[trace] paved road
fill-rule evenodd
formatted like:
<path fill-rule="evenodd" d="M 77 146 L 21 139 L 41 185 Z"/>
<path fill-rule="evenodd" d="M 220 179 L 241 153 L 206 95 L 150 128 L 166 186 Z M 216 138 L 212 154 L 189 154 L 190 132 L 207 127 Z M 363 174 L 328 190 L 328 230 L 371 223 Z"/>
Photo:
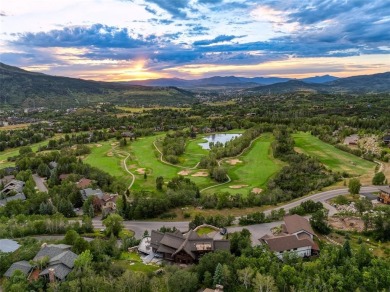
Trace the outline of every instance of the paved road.
<path fill-rule="evenodd" d="M 48 190 L 45 184 L 44 183 L 44 178 L 41 177 L 36 174 L 33 174 L 32 176 L 35 182 L 36 186 L 40 192 L 44 192 L 48 193 Z"/>
<path fill-rule="evenodd" d="M 124 221 L 124 225 L 126 229 L 133 230 L 136 238 L 141 238 L 147 229 L 150 235 L 151 230 L 155 230 L 164 226 L 167 227 L 175 227 L 183 232 L 189 229 L 188 222 L 173 222 L 151 221 Z M 299 205 L 303 202 L 308 200 L 312 200 L 316 202 L 322 202 L 329 211 L 329 215 L 333 215 L 336 211 L 335 208 L 324 202 L 338 195 L 348 194 L 348 188 L 342 189 L 327 191 L 314 194 L 276 208 L 271 209 L 264 212 L 266 215 L 270 214 L 272 210 L 276 210 L 283 208 L 287 211 Z M 245 226 L 238 226 L 228 227 L 228 232 L 233 232 L 240 231 L 244 228 L 248 229 L 252 234 L 252 243 L 257 244 L 259 238 L 268 233 L 270 233 L 270 229 L 279 225 L 283 222 L 279 221 L 280 222 L 275 222 L 260 224 Z M 377 192 L 378 188 L 374 186 L 361 187 L 361 193 L 372 192 Z M 94 219 L 93 224 L 94 228 L 99 229 L 104 227 L 100 219 Z"/>

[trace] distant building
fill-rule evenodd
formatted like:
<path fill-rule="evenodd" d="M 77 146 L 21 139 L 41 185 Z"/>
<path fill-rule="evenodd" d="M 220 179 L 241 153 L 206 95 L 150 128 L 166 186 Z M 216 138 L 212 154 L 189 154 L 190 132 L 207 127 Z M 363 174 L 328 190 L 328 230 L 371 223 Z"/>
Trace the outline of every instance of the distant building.
<path fill-rule="evenodd" d="M 163 233 L 158 231 L 152 230 L 151 237 L 151 245 L 153 252 L 157 253 L 164 259 L 173 261 L 177 263 L 191 264 L 198 261 L 200 257 L 204 254 L 218 250 L 230 250 L 230 240 L 214 240 L 213 238 L 205 237 L 201 237 L 195 232 L 191 230 L 184 235 L 178 230 L 173 233 Z"/>
<path fill-rule="evenodd" d="M 33 266 L 27 261 L 19 261 L 14 263 L 13 263 L 9 269 L 5 272 L 4 276 L 8 278 L 10 278 L 16 270 L 22 271 L 21 272 L 27 277 L 29 276 L 33 268 Z"/>
<path fill-rule="evenodd" d="M 383 142 L 388 145 L 390 145 L 390 134 L 388 134 L 383 137 Z"/>
<path fill-rule="evenodd" d="M 270 235 L 266 235 L 258 240 L 262 243 L 268 245 L 269 249 L 274 252 L 276 256 L 280 259 L 282 259 L 285 252 L 292 252 L 301 257 L 308 257 L 319 253 L 319 248 L 317 244 L 313 241 L 315 234 L 310 225 L 307 219 L 301 216 L 297 215 L 291 215 L 284 218 L 284 224 L 282 224 L 282 234 L 278 236 Z"/>
<path fill-rule="evenodd" d="M 351 135 L 345 138 L 344 143 L 346 145 L 357 145 L 359 140 L 359 136 L 356 134 L 352 135 Z"/>

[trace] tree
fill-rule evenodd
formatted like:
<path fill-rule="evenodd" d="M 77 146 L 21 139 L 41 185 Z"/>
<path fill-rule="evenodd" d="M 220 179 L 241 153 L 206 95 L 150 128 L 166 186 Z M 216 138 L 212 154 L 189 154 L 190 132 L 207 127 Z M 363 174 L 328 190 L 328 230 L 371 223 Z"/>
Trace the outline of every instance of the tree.
<path fill-rule="evenodd" d="M 72 229 L 66 232 L 64 239 L 64 243 L 69 245 L 73 245 L 78 238 L 80 237 L 78 233 L 74 230 Z"/>
<path fill-rule="evenodd" d="M 278 291 L 277 287 L 276 287 L 274 279 L 272 276 L 262 275 L 261 273 L 257 272 L 255 277 L 253 279 L 253 291 L 264 292 L 274 292 Z"/>
<path fill-rule="evenodd" d="M 372 184 L 375 185 L 383 185 L 385 183 L 386 179 L 386 178 L 383 172 L 379 172 L 375 174 L 372 180 Z"/>
<path fill-rule="evenodd" d="M 327 215 L 326 216 L 326 211 L 322 210 L 318 210 L 320 211 L 315 212 L 310 219 L 310 223 L 315 230 L 316 230 L 322 234 L 329 234 L 331 230 L 331 229 L 326 221 Z"/>
<path fill-rule="evenodd" d="M 5 281 L 3 287 L 4 287 L 4 291 L 9 292 L 29 291 L 28 290 L 28 282 L 26 277 L 21 271 L 17 270 L 16 270 L 9 279 Z"/>
<path fill-rule="evenodd" d="M 143 176 L 144 180 L 148 179 L 147 178 L 147 174 L 145 170 Z"/>
<path fill-rule="evenodd" d="M 354 195 L 359 194 L 361 186 L 360 180 L 356 178 L 354 178 L 350 180 L 348 185 L 349 191 L 352 195 Z"/>
<path fill-rule="evenodd" d="M 219 262 L 215 270 L 213 280 L 213 284 L 214 286 L 223 284 L 222 283 L 223 277 L 223 268 L 221 264 Z"/>
<path fill-rule="evenodd" d="M 112 234 L 117 237 L 122 229 L 123 229 L 123 223 L 122 225 L 123 219 L 120 215 L 116 214 L 110 214 L 107 218 L 103 220 L 103 223 L 106 227 L 106 235 L 110 235 Z"/>
<path fill-rule="evenodd" d="M 47 164 L 43 163 L 42 163 L 38 166 L 37 170 L 37 174 L 42 177 L 50 178 L 51 174 L 50 168 L 49 168 Z"/>
<path fill-rule="evenodd" d="M 251 267 L 247 267 L 243 269 L 237 271 L 238 278 L 240 282 L 244 285 L 245 289 L 249 289 L 248 288 L 251 284 L 254 273 L 253 269 Z"/>
<path fill-rule="evenodd" d="M 164 182 L 164 178 L 161 176 L 160 176 L 156 178 L 156 189 L 160 191 L 163 189 Z"/>
<path fill-rule="evenodd" d="M 79 238 L 76 238 L 72 248 L 75 253 L 78 254 L 83 252 L 89 249 L 89 245 L 88 241 L 87 241 L 81 237 L 77 237 Z"/>

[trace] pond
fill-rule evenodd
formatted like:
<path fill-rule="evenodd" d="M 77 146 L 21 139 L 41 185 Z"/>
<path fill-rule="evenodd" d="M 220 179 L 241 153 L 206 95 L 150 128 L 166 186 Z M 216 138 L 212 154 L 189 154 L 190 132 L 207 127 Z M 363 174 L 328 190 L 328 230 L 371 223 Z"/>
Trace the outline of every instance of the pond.
<path fill-rule="evenodd" d="M 198 144 L 204 149 L 209 150 L 210 148 L 210 144 L 211 142 L 215 144 L 218 142 L 225 144 L 229 141 L 237 137 L 241 136 L 241 134 L 211 134 L 213 135 L 205 136 L 207 137 L 203 138 L 207 140 L 207 142 L 201 143 Z"/>

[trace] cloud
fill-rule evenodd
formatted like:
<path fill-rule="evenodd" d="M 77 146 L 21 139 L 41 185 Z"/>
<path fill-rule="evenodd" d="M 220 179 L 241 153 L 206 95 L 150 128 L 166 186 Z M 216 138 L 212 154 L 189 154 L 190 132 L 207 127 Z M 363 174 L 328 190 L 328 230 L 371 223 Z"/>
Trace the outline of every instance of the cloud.
<path fill-rule="evenodd" d="M 4 17 L 8 16 L 4 11 L 0 11 L 0 17 Z"/>
<path fill-rule="evenodd" d="M 230 41 L 236 38 L 237 38 L 237 36 L 229 35 L 219 35 L 213 39 L 207 40 L 203 40 L 195 41 L 193 44 L 193 45 L 198 46 L 202 46 L 209 45 L 222 42 Z"/>
<path fill-rule="evenodd" d="M 138 47 L 146 44 L 145 40 L 133 38 L 127 28 L 120 28 L 99 24 L 95 24 L 89 27 L 83 26 L 66 27 L 60 30 L 52 30 L 48 32 L 28 33 L 24 33 L 18 34 L 18 39 L 12 44 L 37 47 L 77 47 L 90 46 L 107 48 L 105 47 L 126 47 L 130 48 L 134 47 Z"/>
<path fill-rule="evenodd" d="M 223 2 L 223 0 L 198 0 L 198 3 L 205 4 L 217 4 Z"/>
<path fill-rule="evenodd" d="M 185 18 L 187 15 L 184 9 L 189 7 L 189 0 L 146 0 L 147 2 L 156 4 L 157 6 L 171 14 L 173 17 L 178 18 Z"/>

